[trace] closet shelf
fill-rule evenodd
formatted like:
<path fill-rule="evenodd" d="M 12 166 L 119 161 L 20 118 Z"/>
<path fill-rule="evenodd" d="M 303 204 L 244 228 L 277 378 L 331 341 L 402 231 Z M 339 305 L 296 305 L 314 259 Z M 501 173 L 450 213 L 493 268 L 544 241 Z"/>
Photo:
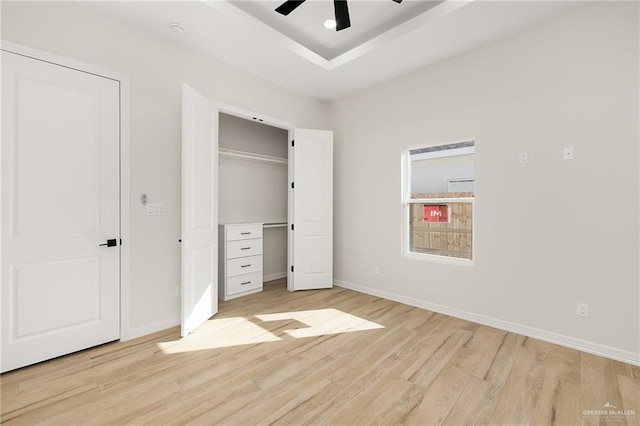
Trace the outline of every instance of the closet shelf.
<path fill-rule="evenodd" d="M 287 222 L 266 222 L 264 223 L 263 224 L 263 228 L 268 228 L 285 227 L 287 226 Z"/>
<path fill-rule="evenodd" d="M 260 161 L 270 162 L 283 164 L 287 164 L 288 160 L 285 158 L 271 156 L 259 154 L 227 149 L 220 148 L 218 151 L 220 155 L 231 157 L 241 158 Z"/>

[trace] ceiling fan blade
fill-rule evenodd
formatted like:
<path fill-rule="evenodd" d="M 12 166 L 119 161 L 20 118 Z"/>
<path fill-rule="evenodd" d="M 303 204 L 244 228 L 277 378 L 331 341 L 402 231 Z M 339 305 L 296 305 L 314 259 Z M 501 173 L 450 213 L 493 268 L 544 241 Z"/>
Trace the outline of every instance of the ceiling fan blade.
<path fill-rule="evenodd" d="M 334 4 L 336 25 L 336 32 L 341 30 L 351 27 L 349 14 L 348 9 L 347 0 L 334 0 Z"/>
<path fill-rule="evenodd" d="M 275 11 L 281 14 L 286 16 L 289 14 L 302 4 L 306 0 L 287 0 L 275 9 Z"/>

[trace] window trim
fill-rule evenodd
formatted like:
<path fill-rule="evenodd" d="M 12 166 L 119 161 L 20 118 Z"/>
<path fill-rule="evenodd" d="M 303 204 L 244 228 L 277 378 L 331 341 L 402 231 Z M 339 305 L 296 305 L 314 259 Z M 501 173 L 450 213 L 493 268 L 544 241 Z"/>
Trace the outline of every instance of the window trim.
<path fill-rule="evenodd" d="M 476 254 L 475 246 L 476 238 L 476 212 L 475 197 L 433 198 L 411 199 L 410 181 L 411 177 L 410 151 L 422 148 L 433 146 L 445 145 L 449 143 L 441 143 L 437 144 L 427 145 L 406 146 L 402 148 L 401 167 L 401 183 L 402 185 L 401 196 L 401 257 L 405 259 L 464 266 L 474 266 Z M 412 204 L 445 203 L 448 202 L 467 202 L 472 204 L 472 259 L 467 259 L 455 257 L 424 253 L 418 253 L 410 250 L 410 223 L 409 216 L 411 203 Z M 460 141 L 472 141 L 476 142 L 475 138 L 468 138 Z"/>

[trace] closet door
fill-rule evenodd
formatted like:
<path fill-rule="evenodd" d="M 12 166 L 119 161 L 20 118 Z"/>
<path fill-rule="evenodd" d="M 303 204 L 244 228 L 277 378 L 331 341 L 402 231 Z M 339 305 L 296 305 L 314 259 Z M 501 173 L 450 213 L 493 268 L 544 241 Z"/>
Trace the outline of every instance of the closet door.
<path fill-rule="evenodd" d="M 333 287 L 333 266 L 332 261 L 333 249 L 333 132 L 324 130 L 296 129 L 294 133 L 294 143 L 291 149 L 293 162 L 291 166 L 294 185 L 293 194 L 293 217 L 289 220 L 294 224 L 293 237 L 292 281 L 290 278 L 288 285 L 289 290 L 299 290 L 329 288 Z"/>
<path fill-rule="evenodd" d="M 185 84 L 183 87 L 182 124 L 182 294 L 181 335 L 185 336 L 193 331 L 215 314 L 218 310 L 217 270 L 218 246 L 217 238 L 218 228 L 217 193 L 218 135 L 218 110 L 211 101 Z"/>

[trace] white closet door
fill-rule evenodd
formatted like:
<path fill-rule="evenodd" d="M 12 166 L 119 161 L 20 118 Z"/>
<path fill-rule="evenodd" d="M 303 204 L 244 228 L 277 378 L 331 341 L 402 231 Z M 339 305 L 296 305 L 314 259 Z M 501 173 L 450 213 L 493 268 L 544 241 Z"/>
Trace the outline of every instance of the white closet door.
<path fill-rule="evenodd" d="M 2 146 L 1 150 L 2 196 L 1 239 L 2 325 L 2 372 L 10 370 L 114 340 L 119 338 L 120 301 L 119 192 L 119 82 L 77 70 L 3 51 L 2 56 Z M 113 245 L 105 245 L 107 239 L 112 239 Z"/>
<path fill-rule="evenodd" d="M 333 286 L 333 240 L 332 236 L 333 224 L 333 132 L 324 130 L 296 129 L 294 133 L 293 160 L 293 180 L 295 184 L 293 191 L 293 221 L 294 226 L 293 235 L 293 281 L 287 286 L 291 290 L 299 290 L 329 288 Z"/>
<path fill-rule="evenodd" d="M 218 248 L 217 236 L 218 228 L 217 193 L 218 179 L 218 110 L 211 101 L 187 85 L 183 85 L 183 96 L 182 115 L 182 272 L 182 304 L 181 335 L 186 336 L 218 312 L 217 268 Z"/>

